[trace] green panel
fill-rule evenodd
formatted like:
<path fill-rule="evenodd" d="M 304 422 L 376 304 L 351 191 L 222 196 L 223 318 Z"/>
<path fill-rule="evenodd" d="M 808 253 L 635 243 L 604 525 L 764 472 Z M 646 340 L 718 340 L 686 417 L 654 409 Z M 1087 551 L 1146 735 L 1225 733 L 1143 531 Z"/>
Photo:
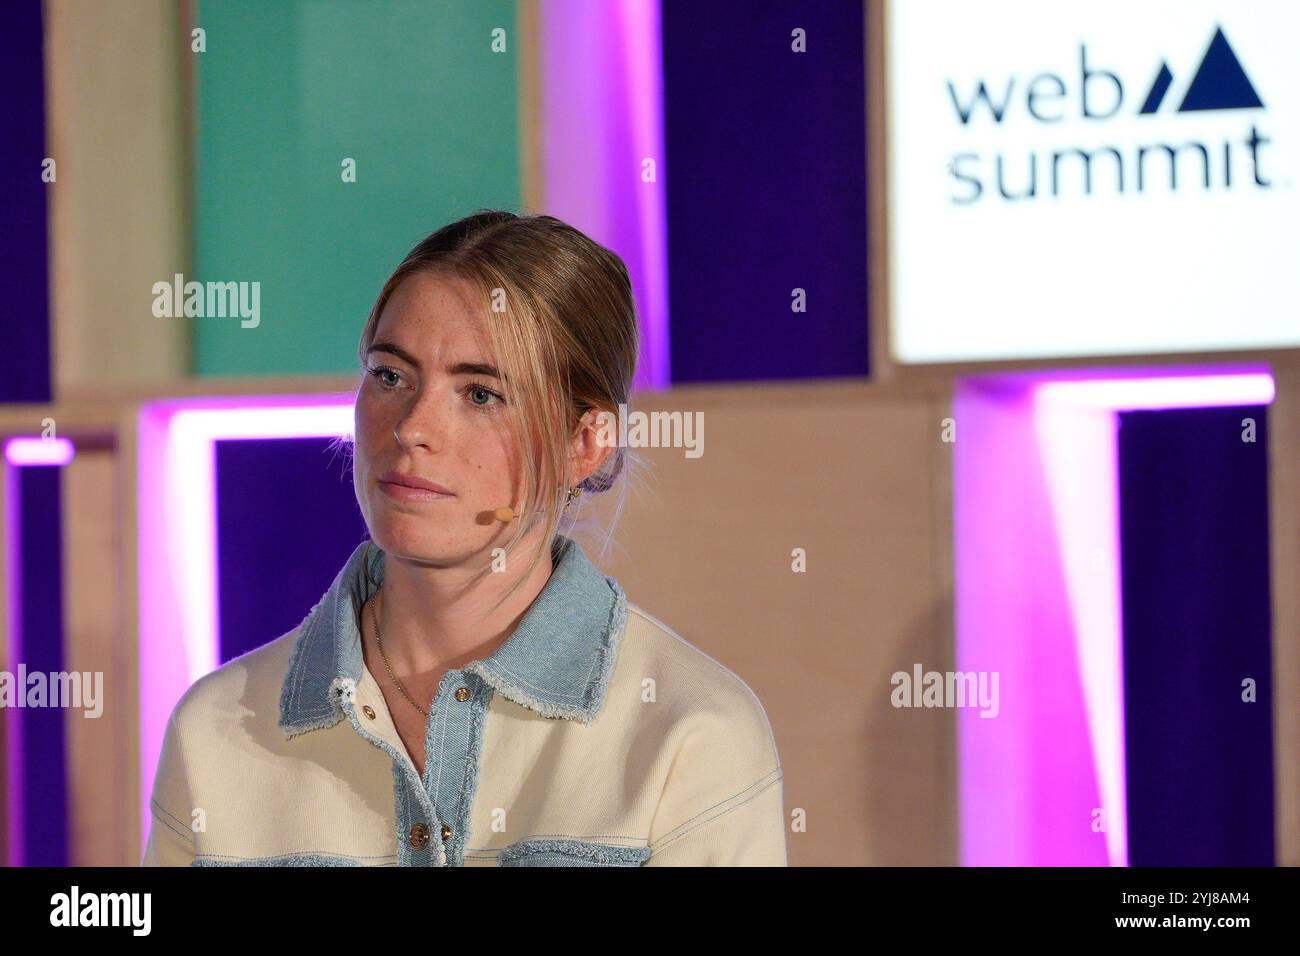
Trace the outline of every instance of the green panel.
<path fill-rule="evenodd" d="M 372 0 L 363 3 L 344 0 L 224 0 L 199 4 L 197 22 L 206 32 L 206 52 L 193 54 L 198 60 L 198 102 L 195 186 L 195 276 L 199 282 L 260 282 L 260 318 L 256 327 L 244 327 L 239 317 L 194 317 L 195 374 L 227 376 L 350 372 L 356 368 L 355 349 L 369 308 L 389 272 L 416 241 L 432 230 L 479 207 L 520 208 L 516 8 L 513 0 Z M 341 181 L 343 158 L 356 159 L 357 182 Z M 507 53 L 492 52 L 492 30 L 505 29 Z"/>

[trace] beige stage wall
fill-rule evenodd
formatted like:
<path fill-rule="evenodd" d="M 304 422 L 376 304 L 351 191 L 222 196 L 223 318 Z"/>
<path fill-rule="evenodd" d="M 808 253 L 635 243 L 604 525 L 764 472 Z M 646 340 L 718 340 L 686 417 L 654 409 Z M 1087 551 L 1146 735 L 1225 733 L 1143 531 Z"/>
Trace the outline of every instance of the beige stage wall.
<path fill-rule="evenodd" d="M 705 454 L 692 461 L 679 449 L 637 449 L 647 464 L 639 495 L 630 488 L 605 568 L 623 583 L 631 599 L 741 676 L 761 698 L 773 724 L 785 771 L 786 814 L 802 810 L 807 831 L 788 834 L 791 864 L 956 864 L 955 721 L 952 712 L 892 708 L 890 675 L 920 662 L 928 669 L 953 670 L 950 447 L 939 439 L 948 403 L 944 397 L 898 397 L 861 384 L 827 385 L 682 388 L 640 399 L 639 409 L 700 410 L 704 420 Z M 806 554 L 806 572 L 792 571 L 794 549 Z M 602 541 L 594 534 L 579 539 L 595 555 Z"/>

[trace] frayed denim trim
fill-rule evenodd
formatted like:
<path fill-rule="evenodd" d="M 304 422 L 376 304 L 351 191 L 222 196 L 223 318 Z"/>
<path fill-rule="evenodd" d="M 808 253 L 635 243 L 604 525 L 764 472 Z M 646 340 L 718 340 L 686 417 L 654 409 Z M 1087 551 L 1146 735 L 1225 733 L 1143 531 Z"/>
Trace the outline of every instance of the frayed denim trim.
<path fill-rule="evenodd" d="M 457 815 L 457 824 L 453 838 L 446 843 L 446 866 L 462 866 L 470 834 L 470 826 L 480 770 L 482 746 L 486 717 L 493 693 L 491 686 L 482 686 L 471 700 L 469 742 L 466 754 L 465 767 L 458 804 L 454 811 Z"/>
<path fill-rule="evenodd" d="M 314 730 L 327 729 L 336 725 L 341 718 L 337 715 L 313 720 L 300 722 L 291 726 L 284 726 L 285 738 L 289 739 Z"/>
<path fill-rule="evenodd" d="M 331 699 L 341 702 L 345 700 L 349 704 L 355 704 L 357 681 L 351 678 L 339 676 L 334 678 L 331 682 L 329 690 Z"/>
<path fill-rule="evenodd" d="M 652 855 L 649 847 L 641 846 L 637 847 L 592 843 L 574 840 L 559 840 L 529 839 L 512 844 L 502 849 L 497 857 L 497 866 L 641 866 Z"/>
<path fill-rule="evenodd" d="M 549 840 L 547 839 L 574 841 L 585 843 L 604 843 L 608 841 L 626 841 L 614 845 L 636 847 L 646 845 L 644 838 L 619 835 L 604 835 L 561 833 L 553 834 L 532 834 L 526 839 L 530 841 Z M 481 854 L 485 853 L 493 855 L 500 853 L 502 848 L 496 848 L 478 847 L 467 851 Z"/>
<path fill-rule="evenodd" d="M 570 719 L 586 725 L 596 718 L 602 709 L 617 657 L 617 651 L 627 623 L 628 605 L 626 593 L 615 579 L 602 576 L 613 595 L 609 614 L 583 694 L 581 702 L 574 704 L 564 703 L 565 695 L 555 692 L 544 698 L 525 691 L 520 685 L 526 682 L 503 669 L 505 676 L 494 666 L 490 659 L 471 663 L 465 670 L 479 676 L 505 697 L 533 710 L 543 717 Z"/>
<path fill-rule="evenodd" d="M 618 648 L 626 628 L 628 612 L 628 603 L 626 594 L 621 586 L 613 578 L 605 578 L 614 594 L 614 601 L 611 609 L 605 638 L 598 653 L 598 661 L 596 671 L 589 684 L 587 691 L 590 701 L 590 709 L 591 717 L 595 717 L 602 709 L 616 660 Z"/>
<path fill-rule="evenodd" d="M 330 680 L 338 675 L 355 680 L 360 678 L 363 665 L 358 629 L 352 617 L 353 584 L 361 578 L 367 550 L 364 542 L 357 546 L 325 594 L 300 624 L 281 691 L 279 724 L 288 738 L 313 730 L 331 727 L 342 719 L 342 713 L 336 705 Z M 380 554 L 371 562 L 377 566 L 383 561 Z"/>
<path fill-rule="evenodd" d="M 467 667 L 466 671 L 477 675 L 504 697 L 532 710 L 544 717 L 570 719 L 585 723 L 591 719 L 586 707 L 579 705 L 569 705 L 539 698 L 523 691 L 516 685 L 498 674 L 483 662 L 475 662 Z"/>
<path fill-rule="evenodd" d="M 333 854 L 315 853 L 297 853 L 272 857 L 252 858 L 212 856 L 203 855 L 195 858 L 191 866 L 200 867 L 257 866 L 343 867 L 354 867 L 370 865 L 396 865 L 396 857 L 379 857 L 373 858 L 392 862 L 373 864 L 362 863 L 362 859 Z"/>
<path fill-rule="evenodd" d="M 345 716 L 340 701 L 345 698 L 350 702 L 355 699 L 356 681 L 350 678 L 337 677 L 331 682 L 328 693 L 328 700 L 334 706 L 329 715 L 315 719 L 309 719 L 290 724 L 286 722 L 282 712 L 281 725 L 286 734 L 286 739 L 290 739 L 303 733 L 319 729 L 327 729 L 336 725 Z"/>
<path fill-rule="evenodd" d="M 286 697 L 282 699 L 280 725 L 284 732 L 287 740 L 307 732 L 320 729 L 327 729 L 336 725 L 341 719 L 342 715 L 336 711 L 330 712 L 317 712 L 294 719 L 289 717 L 287 709 L 287 695 L 290 684 L 286 683 Z"/>
<path fill-rule="evenodd" d="M 323 598 L 311 610 L 300 626 L 300 633 L 294 645 L 281 694 L 279 723 L 289 738 L 311 730 L 327 728 L 337 723 L 342 716 L 334 710 L 309 709 L 301 705 L 299 700 L 303 683 L 309 679 L 309 663 L 317 654 L 313 648 L 313 642 L 328 635 L 328 630 L 319 626 L 324 606 L 327 602 Z"/>

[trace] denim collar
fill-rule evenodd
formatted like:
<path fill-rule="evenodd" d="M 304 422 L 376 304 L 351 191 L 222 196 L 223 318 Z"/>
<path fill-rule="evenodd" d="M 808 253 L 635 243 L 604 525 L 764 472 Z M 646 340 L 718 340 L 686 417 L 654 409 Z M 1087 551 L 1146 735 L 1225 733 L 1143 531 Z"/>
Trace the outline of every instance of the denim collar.
<path fill-rule="evenodd" d="M 513 633 L 491 656 L 468 664 L 463 670 L 478 675 L 503 696 L 549 718 L 565 718 L 588 724 L 602 707 L 627 614 L 627 597 L 617 581 L 598 572 L 575 541 L 558 532 L 550 545 L 554 572 Z M 329 589 L 301 623 L 281 693 L 279 726 L 290 736 L 332 726 L 345 717 L 341 697 L 354 691 L 364 666 L 356 613 L 383 579 L 385 553 L 373 545 L 369 550 L 370 583 L 365 580 L 362 563 L 366 556 L 366 541 L 357 546 Z"/>

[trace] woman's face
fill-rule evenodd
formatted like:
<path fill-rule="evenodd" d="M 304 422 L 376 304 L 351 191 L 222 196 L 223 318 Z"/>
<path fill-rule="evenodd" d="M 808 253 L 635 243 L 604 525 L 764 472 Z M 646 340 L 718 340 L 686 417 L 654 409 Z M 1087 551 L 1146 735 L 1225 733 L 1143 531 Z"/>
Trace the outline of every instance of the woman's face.
<path fill-rule="evenodd" d="M 484 322 L 477 318 L 470 287 L 461 280 L 422 272 L 407 277 L 391 294 L 381 314 L 356 399 L 354 477 L 356 495 L 373 540 L 390 555 L 441 567 L 486 561 L 485 553 L 508 539 L 512 529 L 492 516 L 496 508 L 507 505 L 518 511 L 523 494 L 520 455 L 507 426 L 508 391 L 495 373 L 497 363 Z M 415 478 L 434 484 L 446 493 L 418 491 L 401 483 Z"/>

